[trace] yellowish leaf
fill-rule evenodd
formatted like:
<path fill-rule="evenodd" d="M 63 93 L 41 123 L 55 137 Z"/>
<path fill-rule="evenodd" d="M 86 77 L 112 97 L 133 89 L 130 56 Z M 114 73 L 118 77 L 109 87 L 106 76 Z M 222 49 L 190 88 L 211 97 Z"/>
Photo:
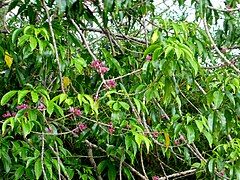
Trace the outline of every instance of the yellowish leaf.
<path fill-rule="evenodd" d="M 168 148 L 170 144 L 170 138 L 168 133 L 166 132 L 164 132 L 165 140 L 165 144 L 166 148 Z"/>
<path fill-rule="evenodd" d="M 5 52 L 5 57 L 4 58 L 6 63 L 9 68 L 11 68 L 12 62 L 13 64 L 13 59 L 8 52 Z"/>
<path fill-rule="evenodd" d="M 153 42 L 157 41 L 158 37 L 159 39 L 159 34 L 158 30 L 155 30 L 151 38 L 151 43 L 155 43 Z"/>
<path fill-rule="evenodd" d="M 64 76 L 63 78 L 63 82 L 64 88 L 66 88 L 70 85 L 71 81 L 69 78 Z"/>

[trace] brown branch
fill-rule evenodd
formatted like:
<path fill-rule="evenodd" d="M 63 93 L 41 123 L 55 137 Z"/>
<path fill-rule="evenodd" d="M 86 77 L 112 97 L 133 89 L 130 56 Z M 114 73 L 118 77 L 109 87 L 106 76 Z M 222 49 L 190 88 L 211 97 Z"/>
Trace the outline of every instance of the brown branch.
<path fill-rule="evenodd" d="M 189 176 L 195 174 L 196 173 L 196 169 L 191 169 L 193 170 L 189 170 L 180 172 L 165 176 L 166 177 L 160 177 L 159 180 L 166 180 L 170 178 L 174 178 L 183 176 L 186 177 L 184 176 Z"/>
<path fill-rule="evenodd" d="M 89 147 L 88 150 L 88 154 L 90 162 L 93 167 L 95 172 L 96 172 L 97 176 L 97 179 L 99 180 L 103 180 L 101 176 L 98 172 L 97 170 L 97 166 L 95 161 L 93 157 L 92 147 L 91 146 L 87 146 Z"/>

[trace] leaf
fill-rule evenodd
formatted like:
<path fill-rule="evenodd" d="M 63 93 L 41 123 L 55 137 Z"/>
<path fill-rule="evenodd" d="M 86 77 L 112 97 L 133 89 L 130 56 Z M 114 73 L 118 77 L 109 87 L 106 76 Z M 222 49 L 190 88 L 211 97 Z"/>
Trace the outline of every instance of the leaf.
<path fill-rule="evenodd" d="M 215 91 L 213 94 L 213 101 L 216 109 L 218 109 L 222 103 L 224 96 L 224 94 L 220 91 Z"/>
<path fill-rule="evenodd" d="M 50 117 L 52 113 L 53 113 L 54 107 L 54 102 L 53 101 L 49 101 L 47 104 L 47 111 L 49 115 Z"/>
<path fill-rule="evenodd" d="M 153 61 L 156 60 L 157 60 L 157 59 L 160 55 L 162 52 L 163 52 L 161 47 L 160 47 L 156 49 L 155 49 L 153 53 L 152 59 Z"/>
<path fill-rule="evenodd" d="M 8 52 L 5 52 L 5 56 L 4 59 L 9 69 L 10 67 L 11 69 L 12 62 L 13 64 L 13 59 Z"/>
<path fill-rule="evenodd" d="M 29 39 L 31 50 L 32 52 L 35 48 L 36 50 L 37 45 L 37 41 L 35 37 L 31 36 Z"/>
<path fill-rule="evenodd" d="M 170 138 L 168 133 L 166 132 L 164 132 L 165 141 L 165 145 L 167 149 L 168 149 L 168 148 L 170 144 Z"/>
<path fill-rule="evenodd" d="M 203 130 L 203 122 L 199 120 L 196 120 L 195 122 L 200 132 L 204 131 Z"/>
<path fill-rule="evenodd" d="M 126 151 L 128 151 L 129 147 L 133 146 L 132 145 L 132 137 L 128 135 L 126 135 L 125 140 Z"/>
<path fill-rule="evenodd" d="M 186 127 L 187 135 L 187 139 L 189 144 L 193 142 L 195 139 L 195 132 L 192 126 L 186 126 L 185 129 Z"/>
<path fill-rule="evenodd" d="M 32 91 L 31 92 L 31 96 L 32 100 L 34 103 L 38 102 L 38 94 L 36 92 Z"/>
<path fill-rule="evenodd" d="M 9 119 L 5 120 L 2 125 L 2 134 L 3 136 L 6 130 L 6 128 L 10 121 L 10 117 Z"/>
<path fill-rule="evenodd" d="M 36 179 L 39 179 L 42 173 L 42 167 L 41 160 L 42 159 L 38 158 L 35 163 L 34 167 L 34 171 L 35 173 Z"/>
<path fill-rule="evenodd" d="M 111 180 L 115 180 L 116 178 L 117 172 L 115 166 L 111 164 L 109 164 L 108 169 L 109 167 L 108 172 L 108 179 Z"/>
<path fill-rule="evenodd" d="M 212 148 L 213 139 L 212 135 L 208 132 L 207 131 L 203 131 L 204 136 L 207 138 L 210 148 Z"/>
<path fill-rule="evenodd" d="M 129 110 L 130 106 L 126 103 L 121 101 L 119 102 L 120 104 L 124 109 Z"/>
<path fill-rule="evenodd" d="M 210 173 L 214 173 L 214 169 L 215 159 L 211 159 L 208 163 L 208 169 Z"/>
<path fill-rule="evenodd" d="M 169 45 L 169 46 L 166 47 L 165 52 L 165 59 L 167 57 L 169 53 L 173 50 L 173 47 Z"/>
<path fill-rule="evenodd" d="M 10 91 L 3 96 L 1 100 L 1 104 L 2 106 L 6 104 L 17 92 L 18 91 L 12 90 L 14 91 Z"/>
<path fill-rule="evenodd" d="M 133 98 L 135 104 L 137 108 L 138 114 L 141 110 L 141 105 L 139 100 L 135 98 Z"/>
<path fill-rule="evenodd" d="M 157 40 L 159 37 L 159 31 L 156 29 L 153 34 L 151 38 L 151 42 L 152 44 L 157 41 Z"/>
<path fill-rule="evenodd" d="M 74 60 L 74 64 L 79 73 L 82 74 L 83 72 L 83 67 L 87 67 L 87 63 L 86 62 L 83 58 L 79 57 L 80 58 L 75 58 Z"/>
<path fill-rule="evenodd" d="M 145 50 L 144 54 L 144 58 L 145 57 L 157 48 L 161 48 L 162 47 L 158 44 L 153 44 L 155 45 L 151 45 Z"/>
<path fill-rule="evenodd" d="M 71 81 L 69 78 L 64 76 L 63 78 L 63 82 L 64 88 L 66 88 L 70 85 Z"/>
<path fill-rule="evenodd" d="M 24 137 L 25 139 L 27 135 L 31 132 L 32 128 L 32 126 L 31 121 L 27 121 L 29 122 L 24 123 L 26 122 L 22 122 L 22 128 Z"/>
<path fill-rule="evenodd" d="M 21 178 L 24 173 L 25 167 L 21 165 L 19 166 L 21 167 L 17 167 L 19 168 L 15 171 L 14 176 L 16 180 L 18 179 L 22 179 Z"/>
<path fill-rule="evenodd" d="M 22 103 L 23 98 L 29 93 L 29 90 L 20 90 L 22 91 L 18 91 L 18 104 Z"/>
<path fill-rule="evenodd" d="M 101 161 L 98 165 L 97 168 L 97 170 L 100 175 L 107 166 L 108 164 L 108 161 L 106 160 Z"/>

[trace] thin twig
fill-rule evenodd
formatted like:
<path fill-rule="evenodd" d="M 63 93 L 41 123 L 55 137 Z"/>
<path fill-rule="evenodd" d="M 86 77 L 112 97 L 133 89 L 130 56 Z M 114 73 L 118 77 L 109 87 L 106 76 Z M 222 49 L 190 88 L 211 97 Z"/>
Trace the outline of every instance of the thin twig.
<path fill-rule="evenodd" d="M 43 8 L 44 8 L 47 15 L 49 27 L 52 38 L 53 44 L 54 49 L 57 63 L 59 72 L 60 81 L 61 85 L 61 89 L 63 93 L 65 93 L 63 81 L 61 69 L 61 65 L 58 52 L 55 36 L 52 25 L 52 16 L 51 18 L 49 12 L 48 8 L 45 3 L 45 0 L 42 0 L 42 2 Z"/>
<path fill-rule="evenodd" d="M 210 33 L 207 23 L 206 18 L 206 14 L 203 20 L 204 27 L 206 31 L 208 37 L 211 43 L 216 51 L 220 56 L 224 62 L 234 69 L 237 73 L 240 73 L 240 71 L 235 65 L 230 62 L 232 61 L 229 61 L 219 49 L 213 39 Z"/>
<path fill-rule="evenodd" d="M 70 19 L 73 24 L 77 30 L 77 31 L 80 35 L 83 41 L 83 42 L 87 49 L 90 55 L 92 56 L 93 60 L 94 60 L 98 59 L 96 57 L 90 48 L 85 37 L 80 28 L 73 19 Z"/>
<path fill-rule="evenodd" d="M 143 172 L 143 173 L 147 180 L 148 180 L 148 177 L 146 173 L 143 159 L 142 151 L 142 147 L 141 146 L 140 153 L 140 159 Z"/>
<path fill-rule="evenodd" d="M 44 134 L 42 134 L 41 139 L 42 137 L 42 142 L 41 157 L 41 163 L 43 175 L 45 180 L 47 180 L 47 177 L 44 166 L 44 148 L 45 144 L 44 146 L 45 142 Z"/>

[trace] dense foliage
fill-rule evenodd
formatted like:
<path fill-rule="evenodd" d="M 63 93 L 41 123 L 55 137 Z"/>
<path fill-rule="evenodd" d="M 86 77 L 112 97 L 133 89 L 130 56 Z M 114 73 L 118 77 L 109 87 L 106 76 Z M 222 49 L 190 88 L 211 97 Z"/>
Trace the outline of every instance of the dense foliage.
<path fill-rule="evenodd" d="M 222 6 L 216 6 L 216 1 L 204 0 L 191 1 L 177 0 L 161 1 L 141 0 L 16 0 L 0 2 L 1 11 L 0 48 L 0 94 L 1 100 L 0 115 L 0 179 L 121 179 L 168 179 L 175 178 L 208 179 L 240 179 L 240 139 L 239 135 L 240 101 L 240 64 L 240 0 L 226 0 Z"/>

